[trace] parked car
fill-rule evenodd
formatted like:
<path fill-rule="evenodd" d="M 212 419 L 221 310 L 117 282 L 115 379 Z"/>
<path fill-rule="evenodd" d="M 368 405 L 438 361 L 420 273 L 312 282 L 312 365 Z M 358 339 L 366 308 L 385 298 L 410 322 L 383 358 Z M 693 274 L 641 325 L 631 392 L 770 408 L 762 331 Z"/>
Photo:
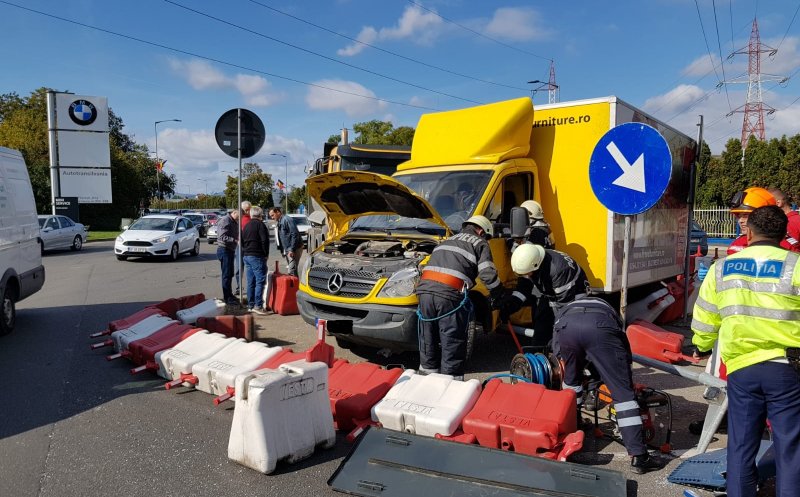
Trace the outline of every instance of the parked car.
<path fill-rule="evenodd" d="M 219 216 L 215 213 L 206 213 L 208 227 L 209 226 L 215 225 L 218 220 Z"/>
<path fill-rule="evenodd" d="M 207 241 L 209 244 L 213 244 L 217 241 L 218 233 L 217 227 L 216 223 L 213 225 L 209 226 L 209 227 L 206 233 Z"/>
<path fill-rule="evenodd" d="M 68 217 L 60 215 L 38 215 L 40 246 L 41 252 L 56 249 L 70 249 L 74 251 L 80 251 L 87 238 L 87 232 L 85 226 L 80 223 L 76 223 Z"/>
<path fill-rule="evenodd" d="M 183 214 L 183 217 L 190 219 L 197 229 L 198 233 L 201 238 L 205 236 L 208 228 L 208 224 L 207 219 L 205 214 L 196 212 L 188 212 Z"/>
<path fill-rule="evenodd" d="M 698 223 L 693 221 L 691 234 L 690 237 L 690 247 L 689 254 L 696 254 L 699 246 L 701 255 L 706 256 L 709 250 L 708 243 L 707 233 Z"/>
<path fill-rule="evenodd" d="M 197 256 L 200 251 L 200 244 L 198 232 L 191 220 L 180 215 L 151 215 L 140 218 L 124 230 L 116 239 L 114 249 L 115 254 L 118 260 L 125 260 L 129 257 L 167 257 L 174 261 L 183 253 L 188 253 L 193 256 Z"/>
<path fill-rule="evenodd" d="M 302 240 L 305 246 L 307 244 L 308 232 L 309 228 L 311 227 L 308 218 L 305 214 L 288 214 L 289 217 L 293 218 L 296 225 L 300 234 Z"/>

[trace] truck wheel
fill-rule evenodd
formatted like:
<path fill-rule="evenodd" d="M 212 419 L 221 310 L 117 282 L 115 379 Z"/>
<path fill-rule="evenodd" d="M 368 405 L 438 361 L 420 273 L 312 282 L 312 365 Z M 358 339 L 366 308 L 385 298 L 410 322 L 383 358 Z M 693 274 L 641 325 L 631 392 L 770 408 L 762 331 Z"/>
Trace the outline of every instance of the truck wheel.
<path fill-rule="evenodd" d="M 476 337 L 484 332 L 484 328 L 483 324 L 474 312 L 471 320 L 468 324 L 467 333 L 467 340 L 466 361 L 470 360 L 473 354 L 474 350 Z"/>
<path fill-rule="evenodd" d="M 0 318 L 0 337 L 14 331 L 16 314 L 15 305 L 15 293 L 12 287 L 6 286 L 3 292 L 1 313 Z"/>

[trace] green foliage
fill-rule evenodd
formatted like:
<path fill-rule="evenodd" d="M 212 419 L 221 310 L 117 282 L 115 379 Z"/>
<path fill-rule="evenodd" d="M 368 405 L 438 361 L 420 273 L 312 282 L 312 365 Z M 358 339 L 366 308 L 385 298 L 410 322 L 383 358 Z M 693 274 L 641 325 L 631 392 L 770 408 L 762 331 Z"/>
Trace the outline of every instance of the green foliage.
<path fill-rule="evenodd" d="M 290 191 L 288 195 L 288 200 L 289 212 L 297 212 L 300 205 L 306 205 L 306 209 L 308 209 L 308 198 L 306 185 L 299 187 L 293 187 Z"/>
<path fill-rule="evenodd" d="M 242 167 L 242 191 L 241 198 L 261 207 L 267 209 L 273 206 L 272 193 L 274 183 L 270 174 L 264 173 L 258 164 L 254 163 L 244 163 Z M 224 192 L 227 205 L 231 207 L 237 205 L 238 199 L 238 177 L 228 176 L 226 182 L 226 187 Z"/>
<path fill-rule="evenodd" d="M 326 142 L 326 143 L 337 144 L 341 142 L 341 135 L 337 134 L 333 134 L 335 135 L 330 135 Z"/>
<path fill-rule="evenodd" d="M 415 130 L 411 127 L 403 126 L 397 128 L 390 122 L 375 120 L 370 120 L 372 121 L 356 123 L 352 126 L 356 134 L 353 142 L 360 144 L 387 145 L 404 145 L 411 146 Z M 341 136 L 338 134 L 328 136 L 327 143 L 332 143 L 336 144 L 341 142 Z"/>

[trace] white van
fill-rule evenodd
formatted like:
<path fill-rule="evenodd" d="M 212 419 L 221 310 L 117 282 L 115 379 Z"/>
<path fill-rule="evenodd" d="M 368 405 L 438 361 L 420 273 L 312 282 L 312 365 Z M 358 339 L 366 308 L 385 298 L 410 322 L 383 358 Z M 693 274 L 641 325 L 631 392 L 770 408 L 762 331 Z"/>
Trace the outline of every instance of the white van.
<path fill-rule="evenodd" d="M 39 230 L 35 202 L 27 168 L 21 152 L 0 146 L 0 295 L 2 295 L 2 307 L 0 307 L 0 336 L 13 331 L 16 319 L 16 303 L 40 290 L 44 284 L 45 274 L 38 242 Z"/>

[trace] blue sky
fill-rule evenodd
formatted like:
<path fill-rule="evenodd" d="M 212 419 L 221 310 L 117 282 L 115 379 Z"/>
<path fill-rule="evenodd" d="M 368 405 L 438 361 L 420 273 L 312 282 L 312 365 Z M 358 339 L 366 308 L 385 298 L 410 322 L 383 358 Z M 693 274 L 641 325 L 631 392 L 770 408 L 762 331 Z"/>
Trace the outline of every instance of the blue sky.
<path fill-rule="evenodd" d="M 725 115 L 745 104 L 747 84 L 716 88 L 720 80 L 747 77 L 747 55 L 727 56 L 747 46 L 753 19 L 757 15 L 762 42 L 779 50 L 775 56 L 762 55 L 762 72 L 792 77 L 782 84 L 772 81 L 763 83 L 764 102 L 779 110 L 765 119 L 767 138 L 800 132 L 800 23 L 797 0 L 661 0 L 604 2 L 563 2 L 432 0 L 337 0 L 317 1 L 257 0 L 0 0 L 0 55 L 4 64 L 0 76 L 0 94 L 14 91 L 23 96 L 42 86 L 88 95 L 106 96 L 134 139 L 154 149 L 154 121 L 178 118 L 183 121 L 158 124 L 159 154 L 168 161 L 165 171 L 177 175 L 179 192 L 221 191 L 226 171 L 237 164 L 219 150 L 212 135 L 216 121 L 228 108 L 245 107 L 258 114 L 267 128 L 266 144 L 253 159 L 276 178 L 284 178 L 284 159 L 270 154 L 288 155 L 289 184 L 302 184 L 304 167 L 320 155 L 326 137 L 354 123 L 374 119 L 390 120 L 397 126 L 415 126 L 420 114 L 531 95 L 529 80 L 548 80 L 550 59 L 554 60 L 561 101 L 616 95 L 695 137 L 698 114 L 705 115 L 706 137 L 715 153 L 721 151 L 728 138 L 741 136 L 742 114 Z M 14 7 L 10 3 L 142 40 L 136 41 Z M 547 103 L 547 91 L 534 94 L 534 105 Z"/>

